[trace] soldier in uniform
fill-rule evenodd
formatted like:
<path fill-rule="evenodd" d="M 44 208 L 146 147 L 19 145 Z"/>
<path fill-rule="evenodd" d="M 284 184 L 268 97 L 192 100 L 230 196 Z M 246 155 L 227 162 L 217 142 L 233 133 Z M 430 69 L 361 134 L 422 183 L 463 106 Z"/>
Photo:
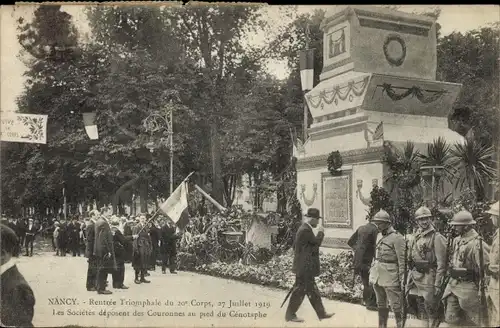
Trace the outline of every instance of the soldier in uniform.
<path fill-rule="evenodd" d="M 369 280 L 372 284 L 376 295 L 379 318 L 379 328 L 386 328 L 388 319 L 389 309 L 388 304 L 392 309 L 395 316 L 397 327 L 402 327 L 401 294 L 404 281 L 405 259 L 405 251 L 406 243 L 404 237 L 393 229 L 389 214 L 385 210 L 381 210 L 373 216 L 372 222 L 376 225 L 382 236 L 376 246 L 376 253 L 375 260 L 371 267 Z"/>
<path fill-rule="evenodd" d="M 488 287 L 488 297 L 490 305 L 490 326 L 492 327 L 500 325 L 500 296 L 499 291 L 500 287 L 499 278 L 499 265 L 500 261 L 499 250 L 499 231 L 498 227 L 499 209 L 499 202 L 495 202 L 486 213 L 490 215 L 493 225 L 497 228 L 493 237 L 493 242 L 490 251 L 489 257 L 490 263 L 486 271 L 490 279 Z"/>
<path fill-rule="evenodd" d="M 480 248 L 480 236 L 473 227 L 476 222 L 470 212 L 466 211 L 460 211 L 454 215 L 450 223 L 459 235 L 453 241 L 453 252 L 450 267 L 450 279 L 443 295 L 443 299 L 446 303 L 445 320 L 449 325 L 480 326 L 480 312 L 481 306 L 479 290 Z M 488 254 L 483 246 L 483 253 L 484 265 L 489 264 L 489 260 Z"/>
<path fill-rule="evenodd" d="M 435 309 L 436 301 L 434 297 L 445 275 L 447 257 L 446 250 L 447 245 L 446 238 L 436 231 L 434 227 L 431 223 L 432 217 L 432 213 L 428 208 L 423 206 L 418 209 L 415 213 L 415 218 L 419 227 L 412 237 L 409 244 L 408 259 L 409 267 L 410 271 L 409 276 L 408 287 L 411 293 L 414 287 L 417 295 L 423 297 L 425 310 L 428 316 L 427 325 L 429 327 L 436 316 Z"/>

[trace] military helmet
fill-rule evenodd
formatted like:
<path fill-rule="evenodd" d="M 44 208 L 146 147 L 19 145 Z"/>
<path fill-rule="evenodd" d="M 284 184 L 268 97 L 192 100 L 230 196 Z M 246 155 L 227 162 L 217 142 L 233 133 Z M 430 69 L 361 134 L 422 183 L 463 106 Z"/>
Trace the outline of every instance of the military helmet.
<path fill-rule="evenodd" d="M 452 219 L 449 223 L 451 225 L 471 225 L 476 223 L 471 213 L 467 211 L 463 210 L 455 214 Z"/>
<path fill-rule="evenodd" d="M 372 220 L 373 221 L 386 222 L 391 223 L 390 215 L 384 210 L 379 210 L 374 216 Z"/>
<path fill-rule="evenodd" d="M 493 204 L 488 211 L 486 211 L 487 214 L 494 215 L 498 217 L 499 215 L 499 202 L 497 202 Z"/>
<path fill-rule="evenodd" d="M 432 213 L 431 213 L 430 209 L 424 206 L 421 206 L 415 213 L 415 219 L 422 219 L 430 217 L 432 217 Z"/>

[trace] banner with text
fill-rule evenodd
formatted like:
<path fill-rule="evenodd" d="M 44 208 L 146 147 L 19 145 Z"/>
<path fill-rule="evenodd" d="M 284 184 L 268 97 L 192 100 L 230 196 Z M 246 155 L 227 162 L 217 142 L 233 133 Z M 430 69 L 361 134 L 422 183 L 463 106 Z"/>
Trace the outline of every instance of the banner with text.
<path fill-rule="evenodd" d="M 47 136 L 47 115 L 24 114 L 3 112 L 0 115 L 1 123 L 0 132 L 1 140 L 9 142 L 34 143 L 46 144 Z"/>

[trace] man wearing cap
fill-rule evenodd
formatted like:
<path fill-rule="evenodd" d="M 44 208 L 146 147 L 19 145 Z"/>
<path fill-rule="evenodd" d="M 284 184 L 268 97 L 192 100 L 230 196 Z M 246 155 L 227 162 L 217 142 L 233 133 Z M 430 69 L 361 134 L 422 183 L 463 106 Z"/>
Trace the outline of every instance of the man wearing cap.
<path fill-rule="evenodd" d="M 470 212 L 466 211 L 460 211 L 454 215 L 449 223 L 459 235 L 453 241 L 453 252 L 450 267 L 450 273 L 451 277 L 443 295 L 443 299 L 446 303 L 445 320 L 449 325 L 481 326 L 480 315 L 481 305 L 479 289 L 480 257 L 480 236 L 473 227 L 476 222 Z M 483 258 L 485 267 L 489 262 L 489 255 L 483 246 Z"/>
<path fill-rule="evenodd" d="M 405 283 L 404 279 L 405 269 L 405 251 L 406 243 L 404 237 L 393 229 L 389 214 L 385 210 L 381 210 L 374 215 L 372 221 L 377 227 L 381 234 L 381 238 L 377 243 L 375 260 L 370 270 L 370 275 L 369 279 L 373 286 L 376 295 L 379 318 L 379 328 L 387 327 L 389 308 L 389 304 L 393 311 L 396 320 L 397 328 L 402 327 L 403 322 L 402 318 L 401 299 L 402 288 Z"/>
<path fill-rule="evenodd" d="M 488 287 L 488 297 L 490 305 L 490 322 L 492 327 L 500 325 L 500 295 L 499 291 L 500 287 L 499 278 L 499 265 L 500 261 L 499 250 L 499 231 L 498 227 L 499 209 L 499 202 L 495 202 L 486 213 L 490 215 L 493 225 L 497 228 L 494 234 L 489 256 L 490 263 L 486 270 L 490 280 Z"/>
<path fill-rule="evenodd" d="M 134 238 L 130 236 L 125 237 L 122 233 L 119 228 L 120 223 L 118 218 L 114 218 L 111 223 L 111 232 L 113 236 L 113 245 L 115 253 L 115 257 L 117 266 L 116 270 L 113 271 L 112 276 L 112 282 L 113 288 L 118 289 L 129 289 L 124 285 L 124 281 L 125 267 L 124 265 L 125 261 L 125 245 Z"/>
<path fill-rule="evenodd" d="M 332 317 L 334 313 L 326 313 L 322 302 L 321 297 L 315 282 L 315 277 L 319 275 L 320 271 L 319 249 L 324 237 L 324 229 L 320 224 L 317 236 L 314 235 L 313 228 L 317 227 L 320 219 L 319 210 L 315 208 L 310 208 L 305 215 L 304 222 L 299 228 L 296 235 L 294 245 L 294 257 L 292 269 L 296 276 L 295 284 L 291 292 L 290 299 L 286 313 L 285 320 L 295 322 L 304 322 L 297 317 L 296 313 L 303 301 L 306 294 L 311 304 L 320 320 Z"/>
<path fill-rule="evenodd" d="M 150 283 L 150 281 L 146 280 L 145 277 L 150 264 L 149 259 L 151 255 L 151 250 L 152 248 L 148 228 L 146 224 L 146 215 L 139 215 L 139 222 L 133 229 L 134 240 L 133 245 L 133 254 L 132 265 L 135 271 L 135 277 L 134 281 L 136 284 L 145 283 Z"/>
<path fill-rule="evenodd" d="M 80 236 L 79 231 L 80 233 L 80 223 L 79 225 L 78 220 L 75 216 L 72 221 L 67 225 L 69 241 L 68 239 L 69 249 L 71 250 L 73 257 L 80 256 L 79 242 Z"/>
<path fill-rule="evenodd" d="M 177 250 L 177 241 L 180 237 L 176 232 L 176 226 L 174 222 L 169 218 L 167 218 L 161 228 L 160 232 L 161 250 L 160 248 L 162 259 L 162 273 L 165 274 L 166 273 L 167 263 L 169 268 L 170 273 L 176 274 L 176 270 L 177 266 L 176 264 Z"/>
<path fill-rule="evenodd" d="M 410 293 L 414 293 L 424 299 L 424 306 L 428 317 L 427 324 L 429 327 L 438 313 L 435 313 L 436 301 L 434 298 L 446 274 L 446 263 L 447 259 L 446 248 L 447 243 L 446 238 L 436 231 L 434 227 L 431 223 L 433 216 L 429 208 L 422 206 L 415 213 L 415 218 L 419 228 L 410 239 L 408 255 L 408 261 L 410 272 L 408 278 L 408 286 Z"/>
<path fill-rule="evenodd" d="M 1 301 L 0 308 L 0 321 L 2 326 L 21 327 L 33 327 L 32 321 L 34 313 L 35 298 L 32 290 L 21 273 L 19 272 L 12 256 L 15 249 L 18 245 L 18 239 L 13 230 L 0 223 L 0 238 L 1 242 L 0 255 L 0 292 Z"/>

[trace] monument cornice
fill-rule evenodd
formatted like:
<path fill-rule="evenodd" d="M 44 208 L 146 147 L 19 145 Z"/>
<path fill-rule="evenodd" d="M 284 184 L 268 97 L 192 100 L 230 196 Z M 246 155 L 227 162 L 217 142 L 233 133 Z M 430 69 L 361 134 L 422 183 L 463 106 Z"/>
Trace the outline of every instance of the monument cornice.
<path fill-rule="evenodd" d="M 343 165 L 350 164 L 354 164 L 362 162 L 380 161 L 384 152 L 383 145 L 378 147 L 368 148 L 352 150 L 340 152 L 343 160 Z M 311 157 L 301 158 L 297 159 L 296 166 L 297 170 L 307 170 L 325 167 L 327 166 L 327 159 L 330 154 L 321 154 L 323 155 L 309 156 Z"/>
<path fill-rule="evenodd" d="M 385 20 L 394 22 L 396 16 L 399 25 L 415 25 L 429 29 L 431 28 L 435 21 L 433 18 L 421 15 L 416 17 L 416 15 L 403 13 L 398 11 L 388 10 L 384 8 L 379 8 L 371 6 L 363 8 L 358 6 L 349 6 L 344 9 L 324 19 L 320 25 L 320 29 L 323 30 L 342 21 L 347 20 L 354 14 L 358 16 L 358 18 L 369 18 L 375 20 Z"/>

